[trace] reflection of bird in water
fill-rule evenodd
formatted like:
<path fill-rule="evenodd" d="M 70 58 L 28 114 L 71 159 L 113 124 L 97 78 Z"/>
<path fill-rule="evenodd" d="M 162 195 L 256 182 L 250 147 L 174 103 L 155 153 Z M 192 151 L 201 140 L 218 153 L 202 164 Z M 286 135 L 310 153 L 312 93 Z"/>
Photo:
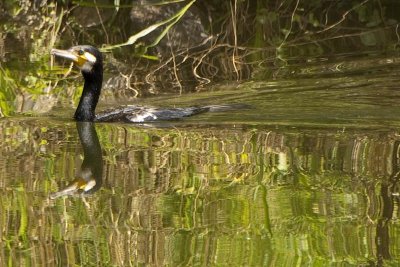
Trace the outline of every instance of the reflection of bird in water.
<path fill-rule="evenodd" d="M 62 196 L 71 195 L 77 195 L 84 194 L 82 195 L 93 193 L 101 187 L 102 181 L 103 166 L 102 155 L 102 151 L 94 125 L 92 122 L 77 122 L 76 126 L 78 131 L 79 137 L 84 153 L 84 159 L 76 179 L 71 182 L 68 186 L 61 190 L 50 195 L 50 198 L 54 199 Z"/>
<path fill-rule="evenodd" d="M 166 120 L 173 120 L 182 118 L 209 111 L 222 111 L 242 108 L 246 108 L 246 105 L 239 104 L 223 105 L 196 106 L 181 108 L 155 108 L 133 105 L 129 105 L 105 111 L 95 115 L 95 110 L 101 91 L 103 76 L 103 61 L 101 52 L 96 47 L 85 45 L 80 46 L 75 46 L 67 50 L 52 49 L 51 53 L 56 56 L 73 61 L 80 69 L 85 81 L 83 91 L 77 108 L 74 117 L 78 121 L 91 121 L 110 122 L 114 121 L 131 122 L 142 122 Z"/>

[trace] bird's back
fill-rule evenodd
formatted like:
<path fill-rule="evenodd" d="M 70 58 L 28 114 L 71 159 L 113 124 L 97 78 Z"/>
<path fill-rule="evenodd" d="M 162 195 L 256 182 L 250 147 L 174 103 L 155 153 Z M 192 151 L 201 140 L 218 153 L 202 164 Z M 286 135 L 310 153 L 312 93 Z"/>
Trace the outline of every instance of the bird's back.
<path fill-rule="evenodd" d="M 177 120 L 186 117 L 209 111 L 211 109 L 208 107 L 196 107 L 174 108 L 159 108 L 147 107 L 132 105 L 128 105 L 117 108 L 104 111 L 96 115 L 95 121 L 100 122 L 126 122 L 139 123 L 155 121 L 160 121 Z"/>

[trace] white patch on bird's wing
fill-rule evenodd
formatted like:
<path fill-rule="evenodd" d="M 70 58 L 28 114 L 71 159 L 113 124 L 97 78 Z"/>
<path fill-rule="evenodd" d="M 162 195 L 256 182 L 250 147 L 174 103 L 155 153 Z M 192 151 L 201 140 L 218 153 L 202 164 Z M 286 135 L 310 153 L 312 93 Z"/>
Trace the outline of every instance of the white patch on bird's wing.
<path fill-rule="evenodd" d="M 133 115 L 128 117 L 129 120 L 133 122 L 143 122 L 157 120 L 158 117 L 153 113 L 150 111 L 148 111 L 144 110 L 137 114 L 133 114 Z"/>
<path fill-rule="evenodd" d="M 88 52 L 85 52 L 84 55 L 87 60 L 88 61 L 93 64 L 97 61 L 97 58 L 95 56 Z"/>

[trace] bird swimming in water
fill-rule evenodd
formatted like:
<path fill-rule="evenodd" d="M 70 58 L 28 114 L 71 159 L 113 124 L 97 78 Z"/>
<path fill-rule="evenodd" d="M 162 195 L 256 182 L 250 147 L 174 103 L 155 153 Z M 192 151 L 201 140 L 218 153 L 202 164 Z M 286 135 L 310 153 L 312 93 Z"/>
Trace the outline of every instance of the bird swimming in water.
<path fill-rule="evenodd" d="M 72 61 L 80 69 L 84 79 L 84 85 L 82 94 L 78 106 L 74 115 L 74 119 L 78 121 L 113 122 L 127 122 L 138 123 L 156 121 L 174 120 L 198 114 L 209 111 L 222 111 L 243 108 L 243 104 L 219 105 L 197 106 L 178 108 L 156 108 L 133 105 L 129 105 L 107 110 L 95 115 L 95 109 L 98 102 L 101 91 L 103 78 L 103 60 L 102 53 L 95 47 L 88 45 L 80 45 L 72 47 L 68 50 L 52 49 L 50 54 Z"/>

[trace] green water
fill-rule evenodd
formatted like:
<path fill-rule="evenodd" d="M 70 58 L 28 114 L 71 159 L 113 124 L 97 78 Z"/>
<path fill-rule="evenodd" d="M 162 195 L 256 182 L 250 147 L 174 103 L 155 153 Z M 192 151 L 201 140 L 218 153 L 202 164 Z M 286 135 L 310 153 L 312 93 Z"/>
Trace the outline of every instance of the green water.
<path fill-rule="evenodd" d="M 55 108 L 47 115 L 19 116 L 0 119 L 0 188 L 2 196 L 0 201 L 1 257 L 2 265 L 51 266 L 342 266 L 398 266 L 400 253 L 399 222 L 400 113 L 398 106 L 400 75 L 384 64 L 379 72 L 333 75 L 326 77 L 301 76 L 297 79 L 235 83 L 214 86 L 210 92 L 143 99 L 144 104 L 178 106 L 189 104 L 245 103 L 251 105 L 252 109 L 206 114 L 176 122 L 140 125 L 98 123 L 80 126 L 71 120 L 73 109 L 69 107 Z M 77 193 L 53 199 L 54 193 L 63 190 L 75 179 L 88 172 L 93 174 L 99 166 L 101 162 L 100 177 L 94 180 L 98 187 L 90 194 Z M 99 142 L 95 149 L 84 147 L 98 137 Z M 95 154 L 102 150 L 102 160 L 93 161 Z M 78 127 L 85 127 L 84 134 L 78 135 Z M 103 100 L 99 109 L 110 106 Z"/>

